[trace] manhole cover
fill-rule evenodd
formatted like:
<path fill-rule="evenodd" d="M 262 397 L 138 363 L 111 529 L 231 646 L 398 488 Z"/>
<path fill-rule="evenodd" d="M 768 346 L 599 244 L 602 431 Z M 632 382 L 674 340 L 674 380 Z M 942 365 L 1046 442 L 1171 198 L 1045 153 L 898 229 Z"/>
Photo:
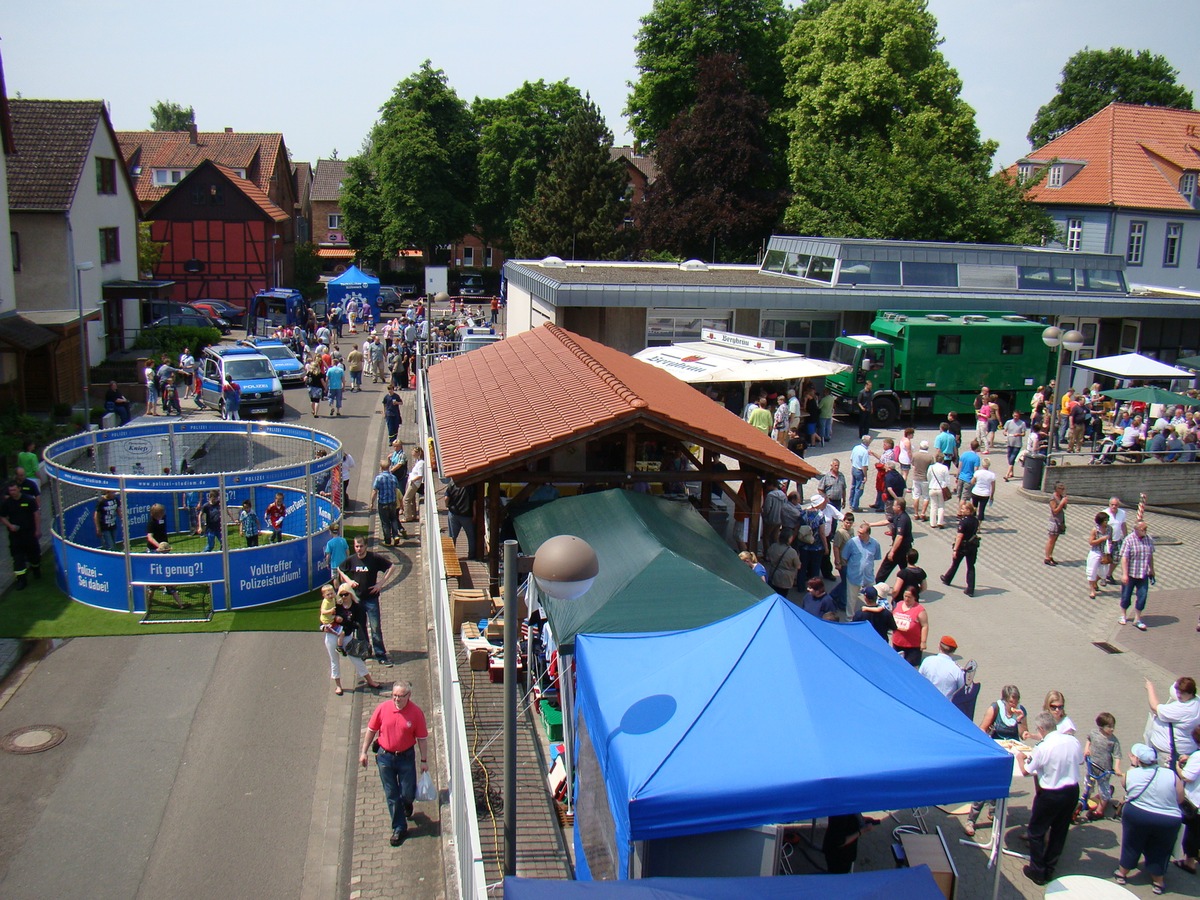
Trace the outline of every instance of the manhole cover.
<path fill-rule="evenodd" d="M 41 752 L 52 748 L 63 742 L 67 735 L 66 731 L 55 725 L 32 725 L 17 729 L 0 738 L 0 749 L 16 754 L 29 754 Z"/>

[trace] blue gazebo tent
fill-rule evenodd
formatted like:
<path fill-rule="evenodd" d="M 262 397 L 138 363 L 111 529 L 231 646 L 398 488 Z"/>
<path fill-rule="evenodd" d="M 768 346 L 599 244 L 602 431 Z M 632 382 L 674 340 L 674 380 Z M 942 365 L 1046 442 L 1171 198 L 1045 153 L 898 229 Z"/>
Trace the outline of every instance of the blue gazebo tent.
<path fill-rule="evenodd" d="M 776 594 L 731 617 L 690 631 L 639 635 L 580 635 L 576 638 L 578 779 L 575 833 L 577 875 L 581 878 L 628 879 L 634 842 L 736 830 L 846 813 L 1008 797 L 1013 760 L 881 640 L 870 625 L 822 622 Z"/>
<path fill-rule="evenodd" d="M 327 283 L 327 295 L 331 306 L 336 303 L 344 307 L 352 298 L 369 303 L 372 311 L 372 318 L 378 322 L 380 315 L 379 301 L 380 287 L 380 279 L 362 272 L 357 266 L 352 265 L 340 275 Z"/>

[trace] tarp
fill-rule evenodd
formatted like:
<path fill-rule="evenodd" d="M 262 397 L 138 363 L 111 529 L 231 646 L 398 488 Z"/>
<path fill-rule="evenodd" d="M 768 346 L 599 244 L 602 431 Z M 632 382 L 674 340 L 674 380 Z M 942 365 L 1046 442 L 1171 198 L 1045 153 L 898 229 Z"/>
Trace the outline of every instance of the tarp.
<path fill-rule="evenodd" d="M 1145 386 L 1141 387 L 1104 391 L 1103 395 L 1112 399 L 1144 402 L 1151 405 L 1159 404 L 1170 405 L 1200 406 L 1200 401 L 1187 396 L 1160 388 Z"/>
<path fill-rule="evenodd" d="M 1074 365 L 1079 368 L 1087 369 L 1122 379 L 1186 379 L 1190 381 L 1196 377 L 1195 373 L 1174 367 L 1137 353 L 1127 353 L 1118 355 L 1087 360 L 1075 360 Z"/>
<path fill-rule="evenodd" d="M 570 652 L 577 633 L 649 632 L 670 631 L 707 624 L 747 608 L 773 593 L 770 588 L 741 561 L 703 517 L 688 502 L 668 500 L 621 489 L 558 499 L 515 516 L 514 524 L 523 552 L 534 555 L 544 540 L 562 533 L 577 536 L 591 544 L 600 561 L 600 573 L 589 591 L 574 602 L 543 598 L 555 639 L 564 652 Z"/>
<path fill-rule="evenodd" d="M 841 900 L 942 900 L 943 896 L 928 866 L 857 873 L 852 875 L 810 875 L 798 877 L 724 878 L 652 878 L 630 881 L 571 881 L 509 877 L 504 880 L 504 900 L 601 900 L 605 898 L 643 898 L 655 900 L 731 900 L 789 898 L 804 900 L 824 900 L 833 896 Z"/>
<path fill-rule="evenodd" d="M 336 303 L 344 307 L 351 299 L 357 299 L 361 302 L 368 302 L 371 308 L 373 320 L 378 321 L 380 317 L 379 299 L 380 287 L 380 280 L 363 272 L 357 267 L 352 265 L 344 273 L 326 283 L 327 295 L 331 304 Z"/>
<path fill-rule="evenodd" d="M 784 351 L 775 350 L 758 352 L 722 346 L 706 342 L 694 342 L 646 348 L 633 357 L 661 368 L 688 383 L 787 381 L 825 377 L 846 370 L 847 366 Z"/>
<path fill-rule="evenodd" d="M 1192 356 L 1181 358 L 1176 360 L 1176 366 L 1198 371 L 1200 371 L 1200 356 Z"/>
<path fill-rule="evenodd" d="M 692 631 L 650 635 L 581 635 L 576 639 L 579 772 L 575 828 L 579 872 L 592 870 L 587 856 L 599 852 L 596 835 L 610 834 L 618 878 L 627 873 L 631 842 L 800 821 L 828 815 L 1008 797 L 1013 760 L 899 656 L 866 623 L 836 624 L 817 619 L 776 594 L 739 614 Z"/>

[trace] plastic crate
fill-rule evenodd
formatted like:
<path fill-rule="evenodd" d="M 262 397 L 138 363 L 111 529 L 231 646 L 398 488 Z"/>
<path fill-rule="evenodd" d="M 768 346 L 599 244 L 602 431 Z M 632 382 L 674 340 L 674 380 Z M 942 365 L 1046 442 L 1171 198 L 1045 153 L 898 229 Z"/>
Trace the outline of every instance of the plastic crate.
<path fill-rule="evenodd" d="M 543 722 L 549 741 L 562 741 L 563 737 L 562 718 L 562 712 L 549 701 L 541 700 L 540 707 Z"/>

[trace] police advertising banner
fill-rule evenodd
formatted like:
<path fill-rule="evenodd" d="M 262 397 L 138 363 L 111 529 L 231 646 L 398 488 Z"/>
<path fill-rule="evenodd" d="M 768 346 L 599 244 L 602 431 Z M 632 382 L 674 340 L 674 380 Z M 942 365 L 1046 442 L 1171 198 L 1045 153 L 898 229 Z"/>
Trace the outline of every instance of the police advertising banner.
<path fill-rule="evenodd" d="M 308 592 L 308 581 L 305 554 L 306 540 L 293 540 L 277 544 L 266 544 L 259 547 L 232 551 L 229 555 L 229 570 L 233 610 L 271 603 Z"/>
<path fill-rule="evenodd" d="M 212 585 L 212 599 L 214 612 L 224 608 L 224 577 L 222 556 L 219 552 L 190 554 L 170 553 L 139 553 L 131 555 L 132 581 L 153 586 L 168 588 L 207 583 Z M 144 604 L 144 599 L 139 595 L 139 604 Z"/>
<path fill-rule="evenodd" d="M 126 579 L 125 554 L 117 552 L 107 552 L 76 546 L 64 545 L 64 572 L 67 592 L 71 598 L 86 605 L 124 612 L 129 612 L 129 599 Z"/>

